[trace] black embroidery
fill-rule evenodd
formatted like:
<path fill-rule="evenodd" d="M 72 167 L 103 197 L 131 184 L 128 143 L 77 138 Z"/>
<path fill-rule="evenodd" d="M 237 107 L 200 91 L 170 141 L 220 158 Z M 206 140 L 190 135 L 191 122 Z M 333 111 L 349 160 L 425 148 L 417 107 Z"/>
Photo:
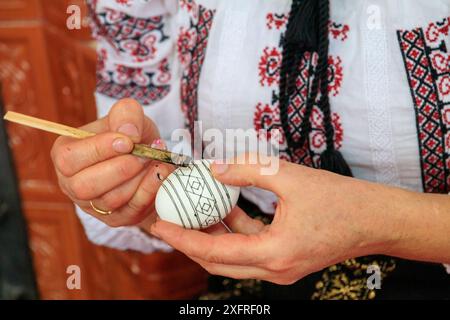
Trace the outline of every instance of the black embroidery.
<path fill-rule="evenodd" d="M 426 30 L 422 28 L 416 28 L 412 30 L 401 30 L 397 32 L 416 114 L 416 120 L 421 162 L 423 187 L 425 192 L 434 193 L 450 193 L 450 79 L 450 57 L 443 39 L 448 36 L 450 17 L 440 22 L 430 24 Z"/>

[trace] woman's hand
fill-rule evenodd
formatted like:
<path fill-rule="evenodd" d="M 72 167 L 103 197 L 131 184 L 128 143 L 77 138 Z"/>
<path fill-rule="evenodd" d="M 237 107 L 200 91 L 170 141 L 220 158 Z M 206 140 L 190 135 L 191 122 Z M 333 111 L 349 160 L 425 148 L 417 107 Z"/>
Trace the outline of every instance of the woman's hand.
<path fill-rule="evenodd" d="M 259 221 L 251 219 L 238 207 L 224 220 L 234 233 L 227 233 L 223 226 L 217 225 L 204 232 L 184 229 L 163 221 L 156 222 L 151 228 L 151 232 L 202 265 L 209 273 L 236 278 L 256 278 L 280 284 L 290 284 L 311 273 L 352 257 L 374 254 L 391 254 L 412 257 L 419 247 L 409 247 L 405 250 L 404 241 L 419 236 L 419 232 L 411 233 L 412 227 L 427 207 L 423 195 L 341 176 L 323 171 L 281 161 L 278 172 L 273 175 L 261 175 L 262 165 L 213 165 L 212 169 L 217 179 L 227 184 L 245 186 L 255 186 L 275 192 L 279 198 L 275 216 L 271 225 L 265 226 Z M 440 228 L 439 247 L 442 252 L 449 248 L 448 239 L 450 220 L 447 214 L 447 218 L 437 222 L 435 228 Z M 431 252 L 437 260 L 436 251 Z M 448 259 L 450 253 L 448 249 L 446 256 Z"/>
<path fill-rule="evenodd" d="M 173 170 L 172 166 L 154 162 L 131 155 L 134 143 L 150 144 L 159 138 L 159 132 L 154 123 L 144 115 L 142 107 L 135 100 L 125 99 L 116 103 L 106 117 L 82 127 L 82 129 L 96 133 L 96 136 L 81 140 L 65 137 L 59 137 L 55 142 L 51 152 L 60 187 L 67 196 L 85 211 L 113 227 L 139 224 L 154 219 L 153 201 L 160 184 L 155 171 L 166 177 Z M 104 216 L 95 212 L 90 205 L 90 201 L 99 209 L 106 211 L 113 211 L 111 215 Z"/>

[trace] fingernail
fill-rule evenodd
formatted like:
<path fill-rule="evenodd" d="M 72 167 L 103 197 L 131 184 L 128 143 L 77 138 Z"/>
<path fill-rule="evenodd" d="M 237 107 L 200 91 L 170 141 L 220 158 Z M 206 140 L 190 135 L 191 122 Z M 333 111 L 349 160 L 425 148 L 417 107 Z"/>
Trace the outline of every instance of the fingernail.
<path fill-rule="evenodd" d="M 159 139 L 156 139 L 151 145 L 152 148 L 155 148 L 165 150 L 166 148 L 166 146 L 163 140 Z"/>
<path fill-rule="evenodd" d="M 139 132 L 136 126 L 132 124 L 128 123 L 129 124 L 125 124 L 119 127 L 118 132 L 126 135 L 130 137 L 139 137 Z"/>
<path fill-rule="evenodd" d="M 164 178 L 158 171 L 156 175 L 156 176 L 158 180 L 159 181 L 163 181 L 164 179 Z"/>
<path fill-rule="evenodd" d="M 213 174 L 224 174 L 228 169 L 228 164 L 215 161 L 212 166 L 212 170 Z"/>
<path fill-rule="evenodd" d="M 112 145 L 114 150 L 119 153 L 129 153 L 131 150 L 130 142 L 129 144 L 125 139 L 121 138 L 118 138 L 114 140 Z"/>
<path fill-rule="evenodd" d="M 151 145 L 152 148 L 156 148 L 160 146 L 159 145 L 161 144 L 161 139 L 157 139 L 153 141 Z"/>

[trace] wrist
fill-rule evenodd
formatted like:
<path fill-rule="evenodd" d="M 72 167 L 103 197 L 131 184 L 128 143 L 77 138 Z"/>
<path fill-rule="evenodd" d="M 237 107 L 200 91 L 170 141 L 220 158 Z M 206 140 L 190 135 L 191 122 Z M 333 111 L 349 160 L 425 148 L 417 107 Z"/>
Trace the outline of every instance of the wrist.
<path fill-rule="evenodd" d="M 403 189 L 391 187 L 384 185 L 358 180 L 358 185 L 354 187 L 357 205 L 353 208 L 353 214 L 360 227 L 358 231 L 359 237 L 355 250 L 358 256 L 373 255 L 391 255 L 400 242 L 406 237 L 406 226 L 405 221 L 409 213 L 412 213 L 408 209 L 412 200 L 413 193 Z"/>
<path fill-rule="evenodd" d="M 408 200 L 403 202 L 403 208 L 398 211 L 397 215 L 402 217 L 402 228 L 401 236 L 393 244 L 385 254 L 408 259 L 425 261 L 443 263 L 450 261 L 450 248 L 448 239 L 448 235 L 450 231 L 450 221 L 448 214 L 450 208 L 448 195 L 438 194 L 431 194 L 408 192 Z"/>

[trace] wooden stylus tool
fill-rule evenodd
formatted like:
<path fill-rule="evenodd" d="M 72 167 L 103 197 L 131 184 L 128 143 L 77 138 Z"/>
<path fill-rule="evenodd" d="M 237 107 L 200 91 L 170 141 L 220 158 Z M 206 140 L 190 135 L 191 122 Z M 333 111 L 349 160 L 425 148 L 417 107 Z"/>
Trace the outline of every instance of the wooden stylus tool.
<path fill-rule="evenodd" d="M 96 134 L 64 125 L 45 120 L 22 114 L 10 111 L 4 116 L 4 119 L 15 123 L 64 136 L 80 139 L 94 136 Z M 135 144 L 131 153 L 134 155 L 180 166 L 186 166 L 190 164 L 192 160 L 191 157 L 185 155 L 173 153 L 168 151 L 156 149 L 142 144 Z"/>

